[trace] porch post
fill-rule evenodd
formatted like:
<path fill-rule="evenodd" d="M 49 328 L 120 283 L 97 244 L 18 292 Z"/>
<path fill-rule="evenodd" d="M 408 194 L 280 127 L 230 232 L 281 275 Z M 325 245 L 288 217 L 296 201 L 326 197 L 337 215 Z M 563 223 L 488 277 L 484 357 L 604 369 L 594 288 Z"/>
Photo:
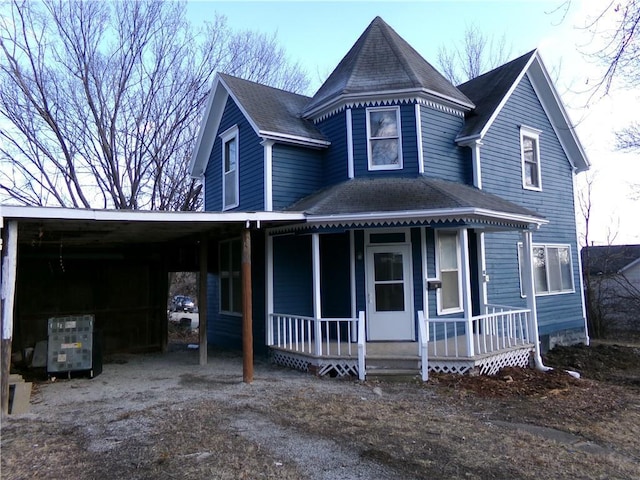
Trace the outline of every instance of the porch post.
<path fill-rule="evenodd" d="M 319 235 L 318 233 L 312 233 L 312 261 L 313 283 L 313 309 L 315 345 L 315 354 L 319 357 L 322 353 L 322 336 L 320 320 L 321 318 L 321 297 L 320 274 L 320 258 Z"/>
<path fill-rule="evenodd" d="M 244 227 L 242 234 L 242 316 L 243 314 L 242 329 L 243 361 L 243 383 L 252 383 L 253 379 L 253 341 L 252 318 L 252 290 L 251 267 L 251 241 L 249 228 Z"/>
<path fill-rule="evenodd" d="M 468 231 L 467 227 L 460 230 L 461 238 L 461 254 L 463 306 L 464 315 L 466 326 L 467 353 L 471 358 L 475 355 L 472 319 L 471 279 L 470 269 Z"/>
<path fill-rule="evenodd" d="M 273 271 L 273 237 L 267 233 L 266 236 L 266 310 L 266 325 L 267 345 L 270 346 L 274 344 L 274 339 L 273 320 L 271 316 L 274 312 Z"/>
<path fill-rule="evenodd" d="M 527 307 L 530 311 L 529 334 L 529 339 L 534 343 L 536 359 L 536 364 L 542 365 L 542 361 L 540 355 L 540 349 L 536 301 L 534 285 L 533 254 L 532 232 L 528 230 L 522 230 L 523 256 L 523 288 L 526 299 Z"/>
<path fill-rule="evenodd" d="M 9 381 L 14 314 L 14 309 L 17 262 L 17 243 L 18 229 L 17 222 L 12 221 L 3 227 L 2 244 L 2 264 L 0 284 L 0 318 L 2 326 L 2 333 L 0 353 L 1 362 L 0 377 L 0 384 L 1 416 L 8 415 L 9 399 Z M 0 216 L 0 226 L 2 226 L 2 220 Z"/>
<path fill-rule="evenodd" d="M 207 307 L 208 293 L 207 289 L 208 263 L 208 239 L 206 234 L 203 234 L 200 239 L 199 260 L 199 287 L 198 310 L 199 352 L 199 365 L 206 365 L 208 360 L 207 325 Z"/>

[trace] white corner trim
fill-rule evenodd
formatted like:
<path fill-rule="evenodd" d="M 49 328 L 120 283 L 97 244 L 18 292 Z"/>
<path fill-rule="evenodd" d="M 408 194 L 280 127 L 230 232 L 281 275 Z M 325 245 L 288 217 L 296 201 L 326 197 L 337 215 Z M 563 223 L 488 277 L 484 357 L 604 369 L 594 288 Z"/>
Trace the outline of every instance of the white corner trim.
<path fill-rule="evenodd" d="M 421 175 L 425 172 L 424 159 L 423 145 L 422 134 L 421 109 L 421 105 L 417 102 L 415 105 L 416 137 L 417 142 L 418 164 L 418 171 Z"/>
<path fill-rule="evenodd" d="M 273 211 L 273 146 L 275 142 L 271 140 L 266 140 L 261 143 L 264 149 L 264 205 L 265 211 Z"/>
<path fill-rule="evenodd" d="M 346 108 L 346 124 L 347 146 L 348 175 L 349 180 L 350 179 L 354 178 L 355 174 L 354 160 L 353 153 L 353 131 L 352 116 L 352 112 L 351 108 Z"/>

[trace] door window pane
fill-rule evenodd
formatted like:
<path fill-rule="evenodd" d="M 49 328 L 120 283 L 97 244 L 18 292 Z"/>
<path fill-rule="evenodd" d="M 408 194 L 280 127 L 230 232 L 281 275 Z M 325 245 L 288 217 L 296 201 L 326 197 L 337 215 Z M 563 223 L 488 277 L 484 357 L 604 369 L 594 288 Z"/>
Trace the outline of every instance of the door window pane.
<path fill-rule="evenodd" d="M 449 272 L 442 272 L 441 275 L 442 288 L 441 299 L 443 309 L 453 309 L 459 307 L 459 294 L 458 271 L 451 271 Z"/>
<path fill-rule="evenodd" d="M 375 281 L 382 281 L 403 280 L 403 256 L 399 253 L 387 252 L 389 253 L 375 253 L 374 256 Z"/>
<path fill-rule="evenodd" d="M 380 312 L 383 311 L 405 311 L 404 298 L 404 283 L 390 283 L 388 284 L 376 284 L 375 289 L 376 311 Z"/>

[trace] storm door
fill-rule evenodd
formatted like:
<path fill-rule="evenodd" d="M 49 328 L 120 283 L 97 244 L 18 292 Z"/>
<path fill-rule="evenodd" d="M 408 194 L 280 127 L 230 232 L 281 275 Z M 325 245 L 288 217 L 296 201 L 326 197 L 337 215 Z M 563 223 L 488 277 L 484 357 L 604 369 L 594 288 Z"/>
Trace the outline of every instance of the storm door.
<path fill-rule="evenodd" d="M 412 301 L 411 258 L 409 245 L 379 245 L 367 247 L 367 336 L 369 341 L 402 340 L 415 340 Z"/>

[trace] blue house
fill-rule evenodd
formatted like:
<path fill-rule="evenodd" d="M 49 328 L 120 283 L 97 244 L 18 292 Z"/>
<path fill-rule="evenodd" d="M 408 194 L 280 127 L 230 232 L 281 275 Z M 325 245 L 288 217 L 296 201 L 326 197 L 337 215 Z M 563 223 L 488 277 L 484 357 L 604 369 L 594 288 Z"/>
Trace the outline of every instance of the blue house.
<path fill-rule="evenodd" d="M 203 177 L 206 211 L 299 212 L 302 220 L 270 228 L 255 228 L 252 232 L 253 321 L 255 348 L 269 351 L 276 363 L 322 374 L 364 376 L 374 373 L 416 370 L 426 379 L 428 370 L 463 373 L 473 369 L 490 375 L 504 366 L 542 365 L 541 350 L 559 344 L 588 341 L 575 219 L 574 175 L 590 165 L 537 51 L 531 52 L 457 87 L 450 83 L 380 18 L 376 17 L 312 98 L 222 74 L 216 76 L 190 168 L 193 177 Z M 240 238 L 219 238 L 216 270 L 209 275 L 208 342 L 230 346 L 241 344 Z"/>

